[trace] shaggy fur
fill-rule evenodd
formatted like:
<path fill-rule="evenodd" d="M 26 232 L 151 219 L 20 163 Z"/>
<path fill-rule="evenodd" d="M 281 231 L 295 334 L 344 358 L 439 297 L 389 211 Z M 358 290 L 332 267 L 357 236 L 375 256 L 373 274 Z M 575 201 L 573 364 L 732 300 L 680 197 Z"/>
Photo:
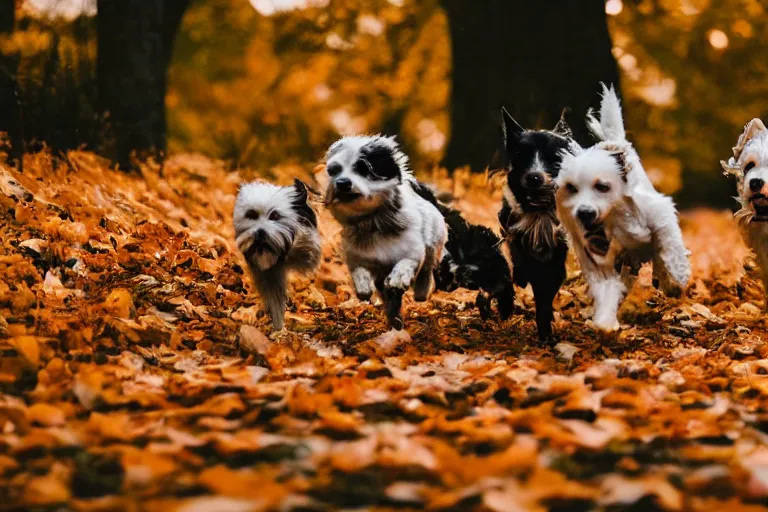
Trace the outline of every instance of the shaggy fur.
<path fill-rule="evenodd" d="M 738 201 L 742 207 L 735 215 L 744 239 L 755 253 L 764 286 L 764 290 L 768 290 L 768 130 L 760 119 L 753 119 L 746 125 L 733 150 L 733 156 L 727 162 L 721 161 L 725 174 L 736 178 L 738 182 Z M 764 310 L 768 311 L 768 294 L 764 304 Z"/>
<path fill-rule="evenodd" d="M 390 326 L 402 330 L 401 302 L 403 293 L 412 286 L 416 301 L 428 300 L 434 285 L 433 272 L 439 264 L 447 237 L 445 222 L 434 204 L 422 197 L 414 188 L 418 184 L 408 168 L 408 159 L 400 150 L 394 138 L 381 136 L 354 136 L 343 138 L 332 145 L 326 155 L 326 206 L 342 225 L 343 250 L 359 300 L 368 300 L 376 289 L 381 294 Z"/>
<path fill-rule="evenodd" d="M 241 187 L 236 200 L 233 218 L 237 246 L 247 261 L 255 286 L 261 297 L 275 329 L 283 329 L 285 310 L 288 296 L 287 276 L 290 271 L 309 273 L 318 266 L 321 253 L 316 214 L 308 203 L 308 195 L 306 185 L 297 179 L 293 186 L 281 187 L 267 183 L 257 182 L 247 184 Z"/>
<path fill-rule="evenodd" d="M 568 146 L 570 133 L 563 119 L 559 122 L 554 131 L 525 130 L 512 118 L 506 110 L 502 109 L 502 123 L 501 127 L 505 164 L 502 170 L 506 175 L 502 208 L 498 215 L 504 237 L 512 258 L 514 283 L 521 287 L 531 284 L 536 304 L 536 321 L 539 339 L 545 341 L 552 338 L 553 301 L 566 276 L 565 264 L 568 250 L 565 234 L 555 214 L 555 185 L 563 150 Z"/>
<path fill-rule="evenodd" d="M 635 277 L 640 262 L 652 261 L 654 279 L 668 295 L 677 296 L 687 284 L 691 274 L 688 249 L 684 245 L 675 207 L 671 199 L 654 189 L 633 146 L 626 138 L 620 104 L 614 89 L 604 86 L 599 120 L 589 111 L 586 123 L 599 142 L 586 150 L 573 143 L 563 158 L 558 179 L 557 205 L 559 216 L 568 232 L 594 301 L 593 325 L 601 331 L 610 332 L 620 329 L 617 312 Z"/>
<path fill-rule="evenodd" d="M 440 264 L 435 270 L 436 289 L 450 291 L 460 288 L 478 291 L 476 303 L 482 319 L 489 319 L 492 313 L 492 302 L 495 301 L 500 319 L 507 319 L 512 314 L 514 306 L 514 290 L 509 265 L 501 250 L 502 240 L 487 227 L 468 223 L 459 212 L 439 202 L 431 189 L 420 183 L 415 183 L 414 188 L 420 195 L 435 205 L 443 216 L 448 228 L 448 238 Z"/>

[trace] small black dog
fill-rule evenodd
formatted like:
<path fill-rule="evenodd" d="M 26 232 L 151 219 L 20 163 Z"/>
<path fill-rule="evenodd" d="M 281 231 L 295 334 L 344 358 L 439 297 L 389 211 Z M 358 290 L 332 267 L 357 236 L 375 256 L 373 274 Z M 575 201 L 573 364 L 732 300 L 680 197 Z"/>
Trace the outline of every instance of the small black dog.
<path fill-rule="evenodd" d="M 499 317 L 503 320 L 509 318 L 513 312 L 515 294 L 509 265 L 501 250 L 502 240 L 489 228 L 467 222 L 459 212 L 441 203 L 429 187 L 419 182 L 412 184 L 418 194 L 436 206 L 444 218 L 448 229 L 448 238 L 440 264 L 434 271 L 436 289 L 449 292 L 461 287 L 466 289 L 479 291 L 476 301 L 482 320 L 487 320 L 492 314 L 491 303 L 495 298 Z"/>
<path fill-rule="evenodd" d="M 565 231 L 556 217 L 555 182 L 563 152 L 568 148 L 571 134 L 562 117 L 553 131 L 524 129 L 502 108 L 502 133 L 504 164 L 502 169 L 493 173 L 502 172 L 506 174 L 503 203 L 499 215 L 502 232 L 511 254 L 514 283 L 521 287 L 531 284 L 536 305 L 536 321 L 539 339 L 546 342 L 552 338 L 553 301 L 566 277 L 565 266 L 568 248 Z"/>

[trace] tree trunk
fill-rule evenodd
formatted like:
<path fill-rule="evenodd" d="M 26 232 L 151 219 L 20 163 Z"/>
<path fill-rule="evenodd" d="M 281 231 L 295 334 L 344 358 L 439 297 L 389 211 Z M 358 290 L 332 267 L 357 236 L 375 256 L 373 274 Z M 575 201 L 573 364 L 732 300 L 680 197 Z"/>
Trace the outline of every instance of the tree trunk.
<path fill-rule="evenodd" d="M 166 122 L 165 99 L 168 66 L 171 55 L 173 39 L 189 0 L 98 0 L 98 48 L 97 69 L 100 110 L 107 112 L 111 146 L 106 153 L 124 169 L 133 169 L 132 152 L 140 159 L 153 157 L 159 160 L 163 158 L 166 150 Z"/>
<path fill-rule="evenodd" d="M 0 143 L 0 150 L 8 153 L 11 164 L 18 165 L 21 170 L 23 151 L 21 108 L 19 102 L 16 79 L 18 62 L 18 57 L 16 53 L 7 55 L 0 53 L 0 132 L 5 132 L 8 140 Z M 10 36 L 14 29 L 15 19 L 15 0 L 0 0 L 0 37 Z"/>
<path fill-rule="evenodd" d="M 611 52 L 612 47 L 603 0 L 552 0 L 532 2 L 525 0 L 485 0 L 481 6 L 469 0 L 442 0 L 449 22 L 453 59 L 451 101 L 452 111 L 450 140 L 443 163 L 449 170 L 469 164 L 473 170 L 482 171 L 489 165 L 499 142 L 500 107 L 504 105 L 520 124 L 527 128 L 554 128 L 564 107 L 570 107 L 571 113 L 567 118 L 577 140 L 584 145 L 590 141 L 583 119 L 588 108 L 599 105 L 599 82 L 618 84 L 618 70 Z"/>

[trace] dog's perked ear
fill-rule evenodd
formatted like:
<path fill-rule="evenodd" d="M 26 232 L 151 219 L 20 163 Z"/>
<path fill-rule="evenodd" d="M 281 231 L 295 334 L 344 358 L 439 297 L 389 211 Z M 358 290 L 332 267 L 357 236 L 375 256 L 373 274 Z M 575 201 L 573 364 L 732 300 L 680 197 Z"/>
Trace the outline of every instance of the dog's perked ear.
<path fill-rule="evenodd" d="M 395 159 L 394 150 L 383 144 L 374 141 L 362 147 L 360 151 L 362 156 L 355 164 L 355 171 L 359 174 L 375 180 L 388 180 L 393 179 L 402 180 L 402 175 L 400 167 Z"/>
<path fill-rule="evenodd" d="M 566 138 L 571 139 L 573 138 L 572 130 L 565 120 L 566 115 L 570 112 L 570 107 L 566 107 L 562 110 L 560 118 L 554 128 L 553 132 Z"/>
<path fill-rule="evenodd" d="M 317 227 L 317 218 L 316 214 L 312 208 L 308 203 L 308 188 L 306 184 L 299 179 L 295 179 L 294 182 L 293 187 L 295 191 L 292 203 L 293 210 L 297 212 L 300 222 L 308 226 Z"/>
<path fill-rule="evenodd" d="M 503 140 L 505 144 L 516 136 L 524 132 L 524 128 L 518 123 L 514 119 L 503 106 L 501 110 L 502 116 L 501 131 Z"/>

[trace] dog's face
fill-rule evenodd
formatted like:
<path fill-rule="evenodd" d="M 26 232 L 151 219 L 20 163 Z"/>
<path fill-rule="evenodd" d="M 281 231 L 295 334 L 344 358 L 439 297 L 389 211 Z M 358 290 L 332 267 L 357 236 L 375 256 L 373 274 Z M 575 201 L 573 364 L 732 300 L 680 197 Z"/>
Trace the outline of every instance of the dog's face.
<path fill-rule="evenodd" d="M 298 230 L 303 226 L 315 228 L 317 224 L 316 215 L 307 202 L 308 196 L 306 185 L 297 179 L 292 186 L 281 187 L 268 183 L 253 182 L 242 186 L 236 199 L 233 218 L 237 245 L 248 261 L 255 264 L 260 270 L 266 270 L 272 267 L 286 255 L 292 246 Z"/>
<path fill-rule="evenodd" d="M 587 237 L 602 229 L 602 225 L 610 215 L 615 206 L 621 202 L 624 195 L 626 184 L 623 174 L 625 170 L 621 155 L 596 146 L 576 153 L 565 153 L 557 181 L 558 186 L 557 197 L 558 206 L 562 214 L 571 216 L 583 230 Z"/>
<path fill-rule="evenodd" d="M 344 216 L 355 216 L 364 215 L 378 208 L 384 201 L 389 193 L 393 192 L 402 182 L 408 167 L 407 157 L 400 151 L 394 138 L 379 136 L 355 136 L 342 138 L 331 146 L 326 155 L 326 165 L 325 170 L 327 177 L 326 204 L 335 213 Z"/>
<path fill-rule="evenodd" d="M 742 204 L 748 208 L 752 214 L 751 222 L 768 222 L 768 131 L 758 118 L 748 123 L 734 150 L 734 158 L 730 159 L 728 164 L 723 163 L 724 168 L 729 172 L 739 177 L 739 194 Z"/>
<path fill-rule="evenodd" d="M 514 120 L 506 110 L 502 108 L 502 132 L 506 164 L 503 170 L 506 174 L 505 195 L 509 198 L 510 193 L 525 212 L 541 211 L 553 211 L 555 207 L 555 179 L 558 175 L 562 152 L 568 147 L 570 132 L 562 119 L 554 131 L 525 130 Z"/>

